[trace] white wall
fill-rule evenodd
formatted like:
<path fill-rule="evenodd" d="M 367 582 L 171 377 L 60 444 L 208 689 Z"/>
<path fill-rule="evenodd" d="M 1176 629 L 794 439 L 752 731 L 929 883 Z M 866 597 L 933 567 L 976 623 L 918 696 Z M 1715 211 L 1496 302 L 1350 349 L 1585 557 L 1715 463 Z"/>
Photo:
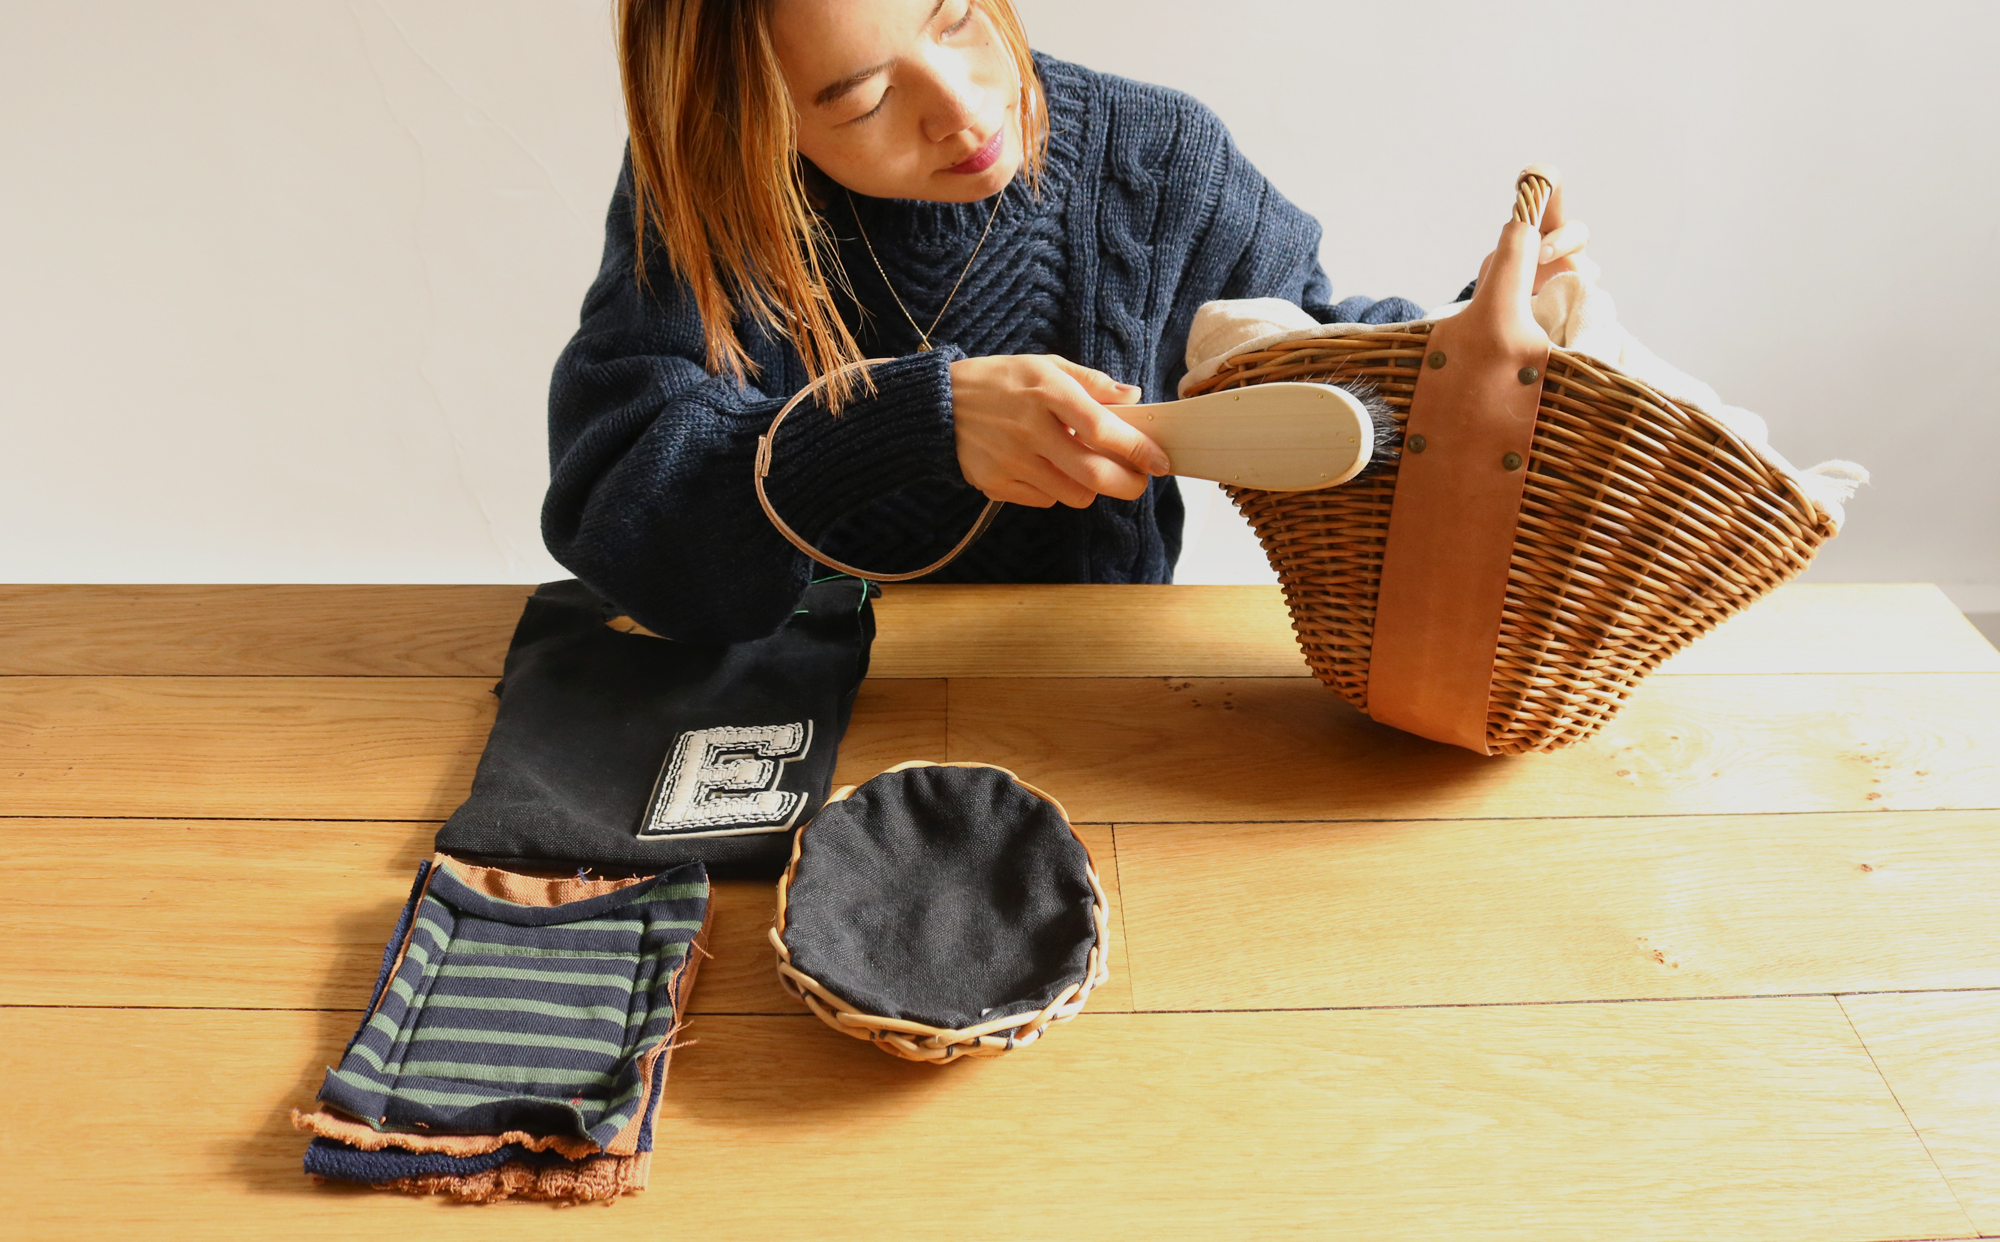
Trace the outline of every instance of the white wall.
<path fill-rule="evenodd" d="M 173 6 L 113 0 L 93 5 L 0 5 L 0 581 L 526 581 L 559 575 L 537 537 L 547 375 L 592 272 L 622 135 L 606 0 L 181 0 Z M 1969 609 L 2000 609 L 2000 405 L 1991 382 L 2000 252 L 2000 98 L 1991 64 L 2000 10 L 1989 2 L 1634 4 L 1443 0 L 1420 7 L 1325 0 L 1019 0 L 1037 46 L 1100 68 L 1182 87 L 1213 105 L 1271 179 L 1328 226 L 1324 258 L 1338 290 L 1441 301 L 1457 289 L 1498 232 L 1513 170 L 1536 159 L 1561 165 L 1627 323 L 1660 353 L 1769 419 L 1775 442 L 1797 461 L 1851 456 L 1877 475 L 1813 574 L 1823 580 L 1939 580 Z M 1195 515 L 1183 581 L 1267 578 L 1241 523 L 1190 487 Z"/>

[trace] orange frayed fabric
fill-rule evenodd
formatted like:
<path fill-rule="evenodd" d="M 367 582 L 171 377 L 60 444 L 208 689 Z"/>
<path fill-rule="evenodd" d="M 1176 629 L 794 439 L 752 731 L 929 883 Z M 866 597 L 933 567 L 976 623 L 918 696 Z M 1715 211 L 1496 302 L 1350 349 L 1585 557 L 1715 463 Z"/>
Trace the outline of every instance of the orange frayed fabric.
<path fill-rule="evenodd" d="M 667 989 L 676 1021 L 663 1042 L 639 1059 L 643 1080 L 657 1082 L 649 1108 L 643 1108 L 602 1145 L 576 1136 L 533 1134 L 518 1130 L 488 1134 L 443 1133 L 422 1129 L 381 1129 L 336 1107 L 323 1105 L 311 1111 L 292 1110 L 294 1127 L 359 1152 L 405 1151 L 457 1158 L 484 1156 L 515 1143 L 532 1152 L 561 1156 L 571 1164 L 546 1164 L 531 1158 L 514 1159 L 497 1168 L 462 1174 L 432 1174 L 365 1183 L 379 1189 L 419 1195 L 438 1195 L 469 1203 L 496 1202 L 511 1198 L 575 1203 L 605 1202 L 646 1188 L 651 1152 L 638 1150 L 657 1113 L 667 1069 L 701 962 L 707 957 L 714 905 L 706 903 L 700 924 Z M 523 906 L 554 907 L 615 893 L 655 877 L 600 879 L 525 874 L 471 864 L 441 853 L 433 857 L 432 877 L 441 867 L 458 882 L 489 897 Z M 396 947 L 397 966 L 411 949 L 415 921 Z M 432 889 L 428 878 L 414 900 L 419 905 Z"/>
<path fill-rule="evenodd" d="M 600 1153 L 597 1145 L 587 1140 L 557 1135 L 532 1135 L 518 1130 L 495 1135 L 444 1134 L 381 1131 L 328 1109 L 303 1112 L 294 1108 L 291 1115 L 293 1127 L 320 1137 L 331 1139 L 363 1151 L 400 1150 L 462 1156 L 487 1154 L 510 1144 L 518 1144 L 532 1151 L 554 1151 L 567 1158 L 580 1159 Z"/>
<path fill-rule="evenodd" d="M 425 1176 L 372 1184 L 373 1189 L 420 1195 L 443 1195 L 464 1203 L 495 1203 L 511 1198 L 576 1203 L 603 1202 L 645 1189 L 649 1178 L 651 1153 L 640 1153 L 630 1156 L 602 1156 L 577 1166 L 538 1167 L 515 1161 L 490 1171 L 462 1176 Z"/>
<path fill-rule="evenodd" d="M 472 864 L 439 852 L 432 860 L 438 865 L 447 867 L 464 885 L 492 897 L 520 905 L 540 907 L 554 907 L 624 889 L 654 878 L 646 875 L 614 879 L 586 879 L 571 875 L 540 875 Z"/>

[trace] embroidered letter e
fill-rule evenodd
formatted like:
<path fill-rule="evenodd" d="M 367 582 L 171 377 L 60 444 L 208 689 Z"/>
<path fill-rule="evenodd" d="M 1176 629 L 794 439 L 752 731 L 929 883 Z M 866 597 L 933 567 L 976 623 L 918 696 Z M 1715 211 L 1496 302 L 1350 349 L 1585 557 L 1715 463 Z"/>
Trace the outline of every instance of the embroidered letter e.
<path fill-rule="evenodd" d="M 661 772 L 639 832 L 641 838 L 669 836 L 706 837 L 782 831 L 790 829 L 806 800 L 806 794 L 777 790 L 785 763 L 803 757 L 811 746 L 811 721 L 778 725 L 717 727 L 681 733 Z"/>

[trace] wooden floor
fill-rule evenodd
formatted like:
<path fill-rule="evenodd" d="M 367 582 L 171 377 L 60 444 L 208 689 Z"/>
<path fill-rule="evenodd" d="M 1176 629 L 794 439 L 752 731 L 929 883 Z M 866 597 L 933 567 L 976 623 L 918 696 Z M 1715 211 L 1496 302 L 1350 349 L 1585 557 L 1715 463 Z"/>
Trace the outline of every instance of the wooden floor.
<path fill-rule="evenodd" d="M 413 867 L 466 789 L 494 709 L 490 690 L 525 589 L 516 587 L 0 587 L 0 819 L 15 899 L 0 908 L 1 1235 L 26 1239 L 533 1238 L 938 1237 L 1823 1240 L 1969 1238 L 2000 1228 L 2000 657 L 1932 587 L 1789 587 L 1672 662 L 1600 739 L 1563 754 L 1484 761 L 1375 727 L 1306 676 L 1273 588 L 889 588 L 874 663 L 840 759 L 844 782 L 914 757 L 1006 764 L 1068 804 L 1112 886 L 1113 977 L 1084 1016 L 1014 1057 L 941 1069 L 906 1065 L 826 1030 L 780 992 L 762 934 L 773 906 L 768 885 L 719 885 L 715 951 L 694 998 L 693 1045 L 674 1059 L 651 1190 L 583 1217 L 532 1204 L 474 1208 L 307 1185 L 287 1110 L 306 1103 L 355 1024 Z"/>

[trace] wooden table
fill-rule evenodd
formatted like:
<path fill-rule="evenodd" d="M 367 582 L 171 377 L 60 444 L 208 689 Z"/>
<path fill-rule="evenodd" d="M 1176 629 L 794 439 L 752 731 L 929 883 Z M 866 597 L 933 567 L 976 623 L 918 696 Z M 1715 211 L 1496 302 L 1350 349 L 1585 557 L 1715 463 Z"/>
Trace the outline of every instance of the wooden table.
<path fill-rule="evenodd" d="M 940 1069 L 907 1065 L 827 1031 L 779 991 L 762 934 L 773 905 L 768 885 L 719 885 L 714 949 L 694 1000 L 693 1045 L 674 1059 L 651 1190 L 585 1216 L 528 1204 L 479 1209 L 307 1185 L 289 1121 L 353 1029 L 414 864 L 466 789 L 494 708 L 489 694 L 524 587 L 0 587 L 0 799 L 14 899 L 0 913 L 3 1233 L 18 1238 L 741 1238 L 872 1236 L 1137 1238 L 1910 1239 L 2000 1232 L 2000 656 L 1931 587 L 1789 587 L 1672 662 L 1600 739 L 1565 754 L 1488 761 L 1375 727 L 1306 676 L 1273 588 L 889 588 L 874 665 L 840 758 L 843 782 L 910 758 L 979 759 L 1009 766 L 1067 803 L 1112 885 L 1113 977 L 1084 1016 L 1012 1058 Z"/>

